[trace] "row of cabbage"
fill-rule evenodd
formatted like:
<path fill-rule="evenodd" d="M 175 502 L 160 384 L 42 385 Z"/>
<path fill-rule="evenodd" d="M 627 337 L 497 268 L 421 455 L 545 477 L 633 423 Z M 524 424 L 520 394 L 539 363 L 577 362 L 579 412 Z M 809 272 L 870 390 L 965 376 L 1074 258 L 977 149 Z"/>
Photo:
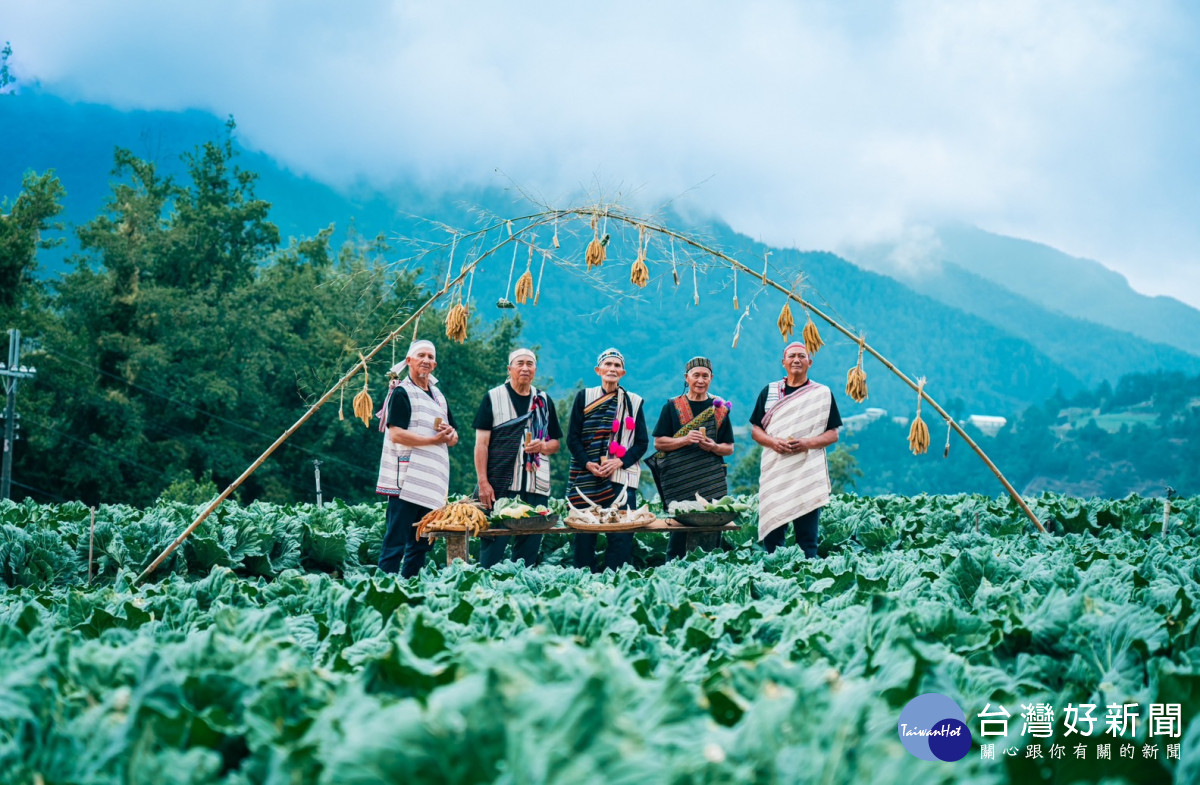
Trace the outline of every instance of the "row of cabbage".
<path fill-rule="evenodd" d="M 226 503 L 204 522 L 157 572 L 154 579 L 173 574 L 205 577 L 214 566 L 227 567 L 244 576 L 272 576 L 289 569 L 338 573 L 356 572 L 377 563 L 384 527 L 383 504 L 349 506 L 343 503 L 286 505 Z M 202 508 L 173 502 L 142 510 L 122 505 L 100 506 L 93 511 L 79 503 L 52 505 L 0 500 L 0 586 L 79 585 L 88 581 L 111 582 L 121 570 L 140 572 L 188 526 Z M 893 496 L 863 497 L 848 494 L 836 496 L 822 514 L 821 554 L 850 550 L 882 550 L 925 545 L 959 533 L 999 536 L 1033 534 L 1033 524 L 1010 499 L 970 495 L 903 497 Z M 1164 501 L 1133 496 L 1120 500 L 1084 499 L 1045 494 L 1032 500 L 1032 509 L 1052 533 L 1089 533 L 1102 536 L 1119 530 L 1147 537 L 1162 534 Z M 634 566 L 660 566 L 665 560 L 665 536 L 644 534 L 635 539 Z M 1168 526 L 1194 532 L 1200 513 L 1200 497 L 1174 501 Z M 726 547 L 753 541 L 757 524 L 757 497 L 742 496 L 752 511 L 742 519 L 742 530 L 726 536 Z M 551 535 L 543 548 L 543 562 L 550 565 L 569 563 L 569 538 Z M 433 553 L 433 562 L 444 560 L 441 546 Z"/>
<path fill-rule="evenodd" d="M 128 571 L 101 587 L 34 585 L 0 593 L 0 782 L 576 783 L 815 783 L 1196 782 L 1200 775 L 1200 615 L 1200 552 L 1183 526 L 1155 536 L 1129 530 L 1042 537 L 977 533 L 972 529 L 914 539 L 905 549 L 846 547 L 809 562 L 793 547 L 767 554 L 747 544 L 654 567 L 599 574 L 552 566 L 530 569 L 507 563 L 487 572 L 461 562 L 406 580 L 363 570 L 344 576 L 290 569 L 270 578 L 245 576 L 219 565 L 197 580 L 177 570 L 156 583 L 133 585 Z M 1015 717 L 1002 746 L 1024 744 L 1015 715 L 1023 703 L 1182 704 L 1184 725 L 1178 739 L 1149 739 L 1143 722 L 1132 741 L 1156 751 L 1154 759 L 982 758 L 978 746 L 954 765 L 921 761 L 904 752 L 895 733 L 900 710 L 911 698 L 927 691 L 951 696 L 973 719 L 987 704 L 1007 706 Z M 1182 746 L 1176 759 L 1163 746 L 1170 740 Z"/>

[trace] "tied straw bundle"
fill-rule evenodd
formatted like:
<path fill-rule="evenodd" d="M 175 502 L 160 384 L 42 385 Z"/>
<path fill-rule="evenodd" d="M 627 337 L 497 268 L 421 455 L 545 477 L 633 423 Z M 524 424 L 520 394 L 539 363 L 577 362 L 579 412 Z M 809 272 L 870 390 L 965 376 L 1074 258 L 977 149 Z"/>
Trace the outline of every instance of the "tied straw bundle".
<path fill-rule="evenodd" d="M 917 380 L 918 388 L 918 395 L 916 415 L 911 427 L 908 439 L 911 452 L 916 456 L 927 452 L 930 442 L 930 434 L 927 424 L 922 420 L 920 411 L 923 388 L 926 382 L 925 376 Z"/>
<path fill-rule="evenodd" d="M 868 391 L 865 372 L 862 365 L 865 345 L 865 338 L 861 335 L 858 340 L 858 355 L 857 364 L 847 372 L 846 394 L 857 403 L 861 403 L 868 398 Z"/>
<path fill-rule="evenodd" d="M 363 388 L 354 398 L 352 402 L 353 411 L 356 416 L 361 419 L 365 427 L 369 427 L 370 423 L 370 419 L 373 413 L 373 403 L 369 392 L 368 385 L 369 377 L 367 371 L 367 362 L 360 351 L 359 356 L 363 366 L 364 380 Z"/>

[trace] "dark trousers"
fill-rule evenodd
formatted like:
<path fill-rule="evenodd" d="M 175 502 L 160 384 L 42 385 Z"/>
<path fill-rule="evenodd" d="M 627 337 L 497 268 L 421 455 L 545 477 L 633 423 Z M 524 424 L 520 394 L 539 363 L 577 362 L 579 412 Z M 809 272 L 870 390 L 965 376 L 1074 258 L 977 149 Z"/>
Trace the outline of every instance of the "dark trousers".
<path fill-rule="evenodd" d="M 688 532 L 677 531 L 669 533 L 667 552 L 666 556 L 667 560 L 681 558 L 686 555 L 687 549 L 686 544 L 688 536 Z M 725 541 L 724 535 L 720 535 L 717 545 L 711 550 L 730 550 L 732 547 Z M 710 549 L 703 548 L 705 551 Z"/>
<path fill-rule="evenodd" d="M 633 534 L 628 532 L 606 533 L 607 545 L 603 569 L 615 570 L 631 561 L 633 546 Z M 594 572 L 602 571 L 595 564 L 595 553 L 598 540 L 598 534 L 577 533 L 574 538 L 573 549 L 573 565 L 578 568 L 586 568 Z M 629 489 L 626 501 L 622 508 L 631 510 L 636 508 L 636 493 L 634 489 Z M 626 488 L 620 484 L 613 483 L 614 492 L 618 495 Z"/>
<path fill-rule="evenodd" d="M 532 534 L 530 535 L 513 535 L 481 538 L 480 562 L 483 567 L 490 568 L 504 559 L 508 544 L 512 543 L 512 561 L 522 561 L 526 567 L 533 567 L 537 565 L 542 534 Z M 506 491 L 497 493 L 497 498 L 517 498 L 533 506 L 547 505 L 548 496 L 525 492 Z"/>
<path fill-rule="evenodd" d="M 818 558 L 818 528 L 819 518 L 821 507 L 797 518 L 792 522 L 796 544 L 801 547 L 807 558 Z M 775 529 L 766 536 L 762 542 L 766 551 L 770 553 L 783 544 L 785 539 L 787 528 L 786 524 Z"/>
<path fill-rule="evenodd" d="M 387 526 L 384 537 L 378 566 L 385 572 L 392 573 L 400 572 L 403 577 L 413 577 L 419 573 L 425 562 L 428 551 L 432 548 L 432 542 L 425 538 L 416 538 L 416 523 L 433 510 L 389 495 L 386 514 Z"/>

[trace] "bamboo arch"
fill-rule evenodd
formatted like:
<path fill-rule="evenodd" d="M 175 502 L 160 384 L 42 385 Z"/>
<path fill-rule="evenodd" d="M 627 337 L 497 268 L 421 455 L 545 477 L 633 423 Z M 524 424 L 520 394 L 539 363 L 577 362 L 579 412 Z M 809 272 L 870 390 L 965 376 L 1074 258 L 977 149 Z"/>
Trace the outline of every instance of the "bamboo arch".
<path fill-rule="evenodd" d="M 638 229 L 639 235 L 653 233 L 681 243 L 729 266 L 736 273 L 743 273 L 780 292 L 818 317 L 862 348 L 913 390 L 936 411 L 981 459 L 1028 518 L 1040 532 L 1047 532 L 1040 521 L 994 463 L 953 417 L 919 385 L 883 355 L 830 315 L 800 295 L 769 277 L 765 268 L 760 272 L 740 261 L 689 236 L 607 204 L 563 209 L 548 209 L 516 218 L 498 219 L 484 228 L 471 232 L 455 232 L 452 242 L 426 252 L 425 254 L 475 238 L 485 238 L 494 231 L 501 231 L 501 240 L 469 262 L 464 262 L 457 276 L 452 277 L 449 269 L 444 284 L 356 363 L 328 390 L 321 396 L 248 467 L 206 507 L 184 531 L 136 577 L 135 582 L 141 582 L 166 560 L 195 530 L 207 518 L 287 440 L 381 351 L 400 336 L 429 309 L 463 283 L 482 262 L 511 244 L 523 244 L 558 263 L 567 263 L 553 254 L 558 245 L 558 223 L 563 219 L 612 220 Z M 535 229 L 552 224 L 555 229 L 552 248 L 540 248 L 528 237 Z M 644 243 L 639 238 L 639 259 Z"/>

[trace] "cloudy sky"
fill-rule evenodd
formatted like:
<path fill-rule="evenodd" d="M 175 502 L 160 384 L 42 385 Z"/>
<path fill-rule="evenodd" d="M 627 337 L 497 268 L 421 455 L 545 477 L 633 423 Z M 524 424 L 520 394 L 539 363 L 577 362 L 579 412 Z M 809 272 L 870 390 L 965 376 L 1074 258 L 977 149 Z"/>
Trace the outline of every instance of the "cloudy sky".
<path fill-rule="evenodd" d="M 497 172 L 556 201 L 585 190 L 595 195 L 631 193 L 650 202 L 680 195 L 693 210 L 715 213 L 744 233 L 774 244 L 832 249 L 898 237 L 926 225 L 957 219 L 1104 262 L 1146 294 L 1171 294 L 1200 308 L 1200 6 L 1187 2 L 900 0 L 896 2 L 712 2 L 498 3 L 293 0 L 128 1 L 0 0 L 0 39 L 13 43 L 12 68 L 23 81 L 62 96 L 128 108 L 208 110 L 237 118 L 241 140 L 293 169 L 336 185 L 387 184 L 414 177 L 431 184 L 496 183 Z"/>

